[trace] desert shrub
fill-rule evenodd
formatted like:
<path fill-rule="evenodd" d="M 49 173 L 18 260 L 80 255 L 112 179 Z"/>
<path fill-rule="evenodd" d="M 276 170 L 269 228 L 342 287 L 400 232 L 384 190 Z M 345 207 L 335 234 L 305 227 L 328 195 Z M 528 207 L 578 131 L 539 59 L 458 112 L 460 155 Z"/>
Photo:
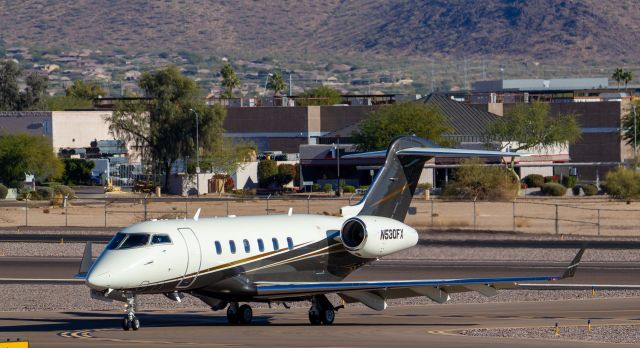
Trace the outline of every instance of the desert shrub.
<path fill-rule="evenodd" d="M 469 159 L 462 161 L 462 166 L 455 171 L 453 178 L 445 188 L 443 194 L 445 197 L 452 198 L 478 200 L 509 200 L 514 198 L 518 191 L 519 183 L 515 176 L 509 169 L 502 167 L 487 167 L 481 166 L 484 162 L 479 159 Z"/>
<path fill-rule="evenodd" d="M 545 194 L 543 195 L 554 196 L 563 196 L 566 194 L 567 188 L 563 186 L 560 184 L 552 182 L 551 182 L 544 184 L 541 189 L 541 191 Z"/>
<path fill-rule="evenodd" d="M 32 200 L 38 200 L 39 198 L 36 191 L 35 192 L 31 186 L 24 186 L 18 189 L 18 199 L 21 200 L 27 199 Z"/>
<path fill-rule="evenodd" d="M 0 199 L 6 199 L 8 193 L 8 189 L 5 185 L 1 184 L 0 185 Z"/>
<path fill-rule="evenodd" d="M 363 190 L 368 190 L 370 186 L 371 185 L 360 185 L 358 188 L 358 189 Z"/>
<path fill-rule="evenodd" d="M 530 188 L 540 187 L 545 183 L 544 178 L 542 175 L 536 174 L 531 174 L 526 176 L 523 180 L 524 184 L 525 184 Z"/>
<path fill-rule="evenodd" d="M 590 196 L 597 195 L 599 190 L 598 191 L 598 187 L 594 184 L 587 184 L 582 186 L 583 191 L 586 196 Z"/>
<path fill-rule="evenodd" d="M 321 190 L 321 186 L 318 184 L 313 184 L 311 188 L 313 190 L 311 191 L 317 192 Z"/>
<path fill-rule="evenodd" d="M 341 188 L 343 188 L 343 192 L 348 193 L 354 193 L 355 191 L 355 187 L 351 185 L 346 185 Z"/>
<path fill-rule="evenodd" d="M 417 185 L 417 188 L 423 189 L 427 190 L 432 188 L 432 184 L 428 183 L 421 183 Z"/>
<path fill-rule="evenodd" d="M 38 187 L 36 191 L 38 197 L 42 200 L 51 200 L 53 197 L 54 193 L 54 189 L 53 189 L 49 187 Z"/>
<path fill-rule="evenodd" d="M 74 190 L 69 187 L 65 185 L 57 185 L 53 187 L 53 189 L 55 194 L 59 194 L 63 196 L 61 197 L 68 196 L 68 199 L 71 199 L 75 198 L 75 194 Z"/>
<path fill-rule="evenodd" d="M 562 185 L 568 188 L 572 188 L 576 185 L 577 181 L 577 177 L 575 176 L 564 176 L 562 179 Z"/>
<path fill-rule="evenodd" d="M 544 179 L 544 183 L 559 183 L 559 176 L 555 175 L 551 176 L 545 176 Z"/>
<path fill-rule="evenodd" d="M 626 200 L 628 201 L 632 199 L 640 198 L 640 174 L 634 170 L 622 167 L 610 172 L 606 175 L 605 181 L 606 183 L 606 192 L 613 197 Z"/>
<path fill-rule="evenodd" d="M 322 188 L 322 190 L 326 193 L 330 193 L 333 189 L 332 185 L 327 183 L 328 184 L 325 184 Z"/>
<path fill-rule="evenodd" d="M 277 171 L 276 182 L 281 186 L 285 185 L 289 183 L 296 178 L 296 167 L 292 164 L 281 164 L 277 166 Z"/>
<path fill-rule="evenodd" d="M 276 176 L 277 176 L 278 172 L 277 162 L 272 160 L 261 160 L 258 165 L 258 179 L 260 187 L 267 187 L 271 185 L 274 181 Z"/>

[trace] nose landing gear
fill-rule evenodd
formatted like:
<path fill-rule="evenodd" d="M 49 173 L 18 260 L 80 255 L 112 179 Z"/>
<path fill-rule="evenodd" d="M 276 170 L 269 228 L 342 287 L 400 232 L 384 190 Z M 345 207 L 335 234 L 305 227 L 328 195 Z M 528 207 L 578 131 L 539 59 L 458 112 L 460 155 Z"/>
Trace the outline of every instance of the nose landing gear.
<path fill-rule="evenodd" d="M 336 309 L 331 303 L 323 294 L 319 296 L 314 296 L 312 299 L 312 305 L 309 311 L 309 320 L 312 325 L 321 325 L 319 324 L 329 325 L 333 324 L 335 317 L 335 313 Z"/>
<path fill-rule="evenodd" d="M 253 316 L 252 310 L 250 306 L 246 304 L 239 306 L 237 302 L 231 302 L 227 309 L 227 319 L 230 324 L 250 324 L 252 320 Z"/>
<path fill-rule="evenodd" d="M 139 319 L 135 317 L 136 303 L 136 296 L 132 294 L 127 294 L 127 302 L 125 312 L 127 313 L 123 319 L 122 324 L 123 330 L 127 331 L 131 329 L 137 331 L 140 327 L 140 323 Z"/>

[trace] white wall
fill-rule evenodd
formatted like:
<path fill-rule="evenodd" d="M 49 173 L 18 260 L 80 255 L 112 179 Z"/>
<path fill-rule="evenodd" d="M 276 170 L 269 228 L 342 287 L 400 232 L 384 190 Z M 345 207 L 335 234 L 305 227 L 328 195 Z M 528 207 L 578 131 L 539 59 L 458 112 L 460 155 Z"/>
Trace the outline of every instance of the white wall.
<path fill-rule="evenodd" d="M 258 181 L 257 171 L 258 165 L 258 162 L 249 162 L 241 163 L 236 172 L 231 175 L 234 181 L 235 189 L 249 189 L 257 187 Z"/>

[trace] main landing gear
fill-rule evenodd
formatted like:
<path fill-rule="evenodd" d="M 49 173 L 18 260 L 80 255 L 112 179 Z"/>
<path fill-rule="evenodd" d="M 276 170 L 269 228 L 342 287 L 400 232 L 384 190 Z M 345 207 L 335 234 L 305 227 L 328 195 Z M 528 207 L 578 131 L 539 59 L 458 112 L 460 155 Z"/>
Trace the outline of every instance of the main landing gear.
<path fill-rule="evenodd" d="M 337 308 L 333 306 L 329 300 L 323 295 L 321 295 L 312 297 L 312 305 L 309 311 L 309 320 L 312 325 L 321 325 L 319 324 L 329 325 L 333 324 L 335 317 L 335 313 L 341 306 Z"/>
<path fill-rule="evenodd" d="M 123 330 L 127 331 L 131 329 L 135 331 L 140 328 L 140 323 L 139 319 L 135 317 L 136 303 L 136 296 L 130 293 L 127 297 L 127 302 L 125 312 L 127 313 L 123 319 L 122 324 Z"/>
<path fill-rule="evenodd" d="M 254 315 L 250 306 L 246 304 L 239 306 L 237 302 L 231 302 L 227 309 L 227 319 L 230 324 L 250 324 Z"/>

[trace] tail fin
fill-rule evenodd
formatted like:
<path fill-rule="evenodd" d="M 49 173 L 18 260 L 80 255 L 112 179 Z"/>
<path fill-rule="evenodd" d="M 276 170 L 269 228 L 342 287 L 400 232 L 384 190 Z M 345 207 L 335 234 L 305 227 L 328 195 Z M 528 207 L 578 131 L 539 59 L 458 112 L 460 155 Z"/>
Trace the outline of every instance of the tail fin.
<path fill-rule="evenodd" d="M 442 148 L 430 141 L 416 136 L 402 136 L 394 139 L 389 146 L 386 152 L 382 151 L 371 152 L 344 156 L 344 158 L 373 157 L 386 156 L 385 163 L 374 180 L 364 197 L 356 206 L 343 208 L 343 215 L 367 215 L 387 217 L 400 221 L 404 221 L 425 162 L 434 157 L 449 157 L 498 156 L 502 157 L 521 156 L 522 154 L 494 151 Z"/>

